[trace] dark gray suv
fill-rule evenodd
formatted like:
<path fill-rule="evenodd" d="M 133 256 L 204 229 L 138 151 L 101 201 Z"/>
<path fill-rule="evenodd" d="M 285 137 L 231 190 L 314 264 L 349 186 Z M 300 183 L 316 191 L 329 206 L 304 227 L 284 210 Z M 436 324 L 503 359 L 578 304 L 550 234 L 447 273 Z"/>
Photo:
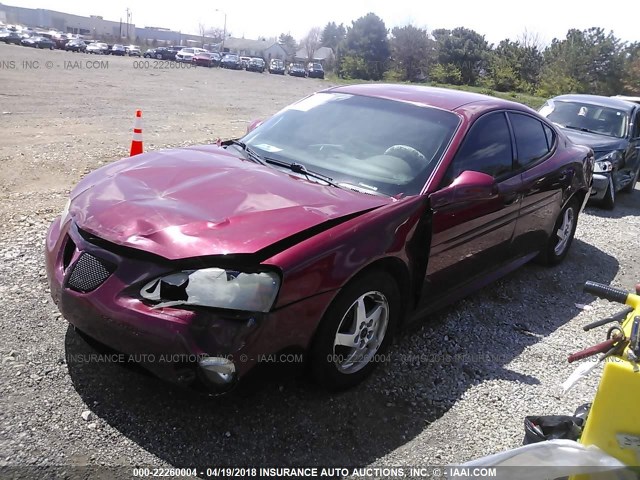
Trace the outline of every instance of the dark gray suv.
<path fill-rule="evenodd" d="M 640 104 L 618 98 L 592 95 L 572 94 L 558 96 L 547 101 L 540 109 L 540 113 L 560 127 L 575 144 L 584 145 L 593 149 L 595 156 L 595 165 L 591 195 L 591 200 L 596 201 L 606 208 L 613 209 L 617 192 L 632 192 L 638 180 L 640 169 Z"/>

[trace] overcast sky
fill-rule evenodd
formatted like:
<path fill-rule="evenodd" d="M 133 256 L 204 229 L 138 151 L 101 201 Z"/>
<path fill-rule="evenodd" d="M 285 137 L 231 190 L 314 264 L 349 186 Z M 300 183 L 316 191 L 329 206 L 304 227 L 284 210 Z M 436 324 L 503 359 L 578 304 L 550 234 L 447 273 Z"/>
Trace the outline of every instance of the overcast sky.
<path fill-rule="evenodd" d="M 100 15 L 111 21 L 125 20 L 127 6 L 132 12 L 132 22 L 138 26 L 157 26 L 197 34 L 199 22 L 211 27 L 222 28 L 226 11 L 227 29 L 234 37 L 256 38 L 260 36 L 272 37 L 288 32 L 298 41 L 314 26 L 324 27 L 330 20 L 350 26 L 352 21 L 371 11 L 382 18 L 389 29 L 411 23 L 429 30 L 462 26 L 476 30 L 491 43 L 496 43 L 505 38 L 516 39 L 525 31 L 539 35 L 541 41 L 548 44 L 554 37 L 563 38 L 569 28 L 583 29 L 595 26 L 614 31 L 616 36 L 627 41 L 640 41 L 640 29 L 637 22 L 640 17 L 640 0 L 621 0 L 614 2 L 600 2 L 569 0 L 541 0 L 525 2 L 520 1 L 480 0 L 306 0 L 232 0 L 224 2 L 219 0 L 189 0 L 182 2 L 163 2 L 147 0 L 110 0 L 102 1 L 80 0 L 1 0 L 4 4 L 33 8 L 43 8 L 81 15 Z"/>

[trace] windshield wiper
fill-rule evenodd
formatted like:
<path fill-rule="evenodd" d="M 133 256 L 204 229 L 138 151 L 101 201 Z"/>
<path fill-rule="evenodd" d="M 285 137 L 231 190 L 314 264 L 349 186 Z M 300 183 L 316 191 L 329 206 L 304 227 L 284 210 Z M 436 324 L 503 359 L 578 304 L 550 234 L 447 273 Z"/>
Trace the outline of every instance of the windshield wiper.
<path fill-rule="evenodd" d="M 262 159 L 267 163 L 285 168 L 290 170 L 295 173 L 297 173 L 320 180 L 334 187 L 341 188 L 338 184 L 334 182 L 332 178 L 322 174 L 309 170 L 302 164 L 295 162 L 290 163 L 266 157 Z"/>
<path fill-rule="evenodd" d="M 224 146 L 234 145 L 240 147 L 245 154 L 248 159 L 265 166 L 265 162 L 263 158 L 243 142 L 239 140 L 235 139 L 231 139 L 220 143 Z"/>
<path fill-rule="evenodd" d="M 224 146 L 233 145 L 240 147 L 247 157 L 249 159 L 262 165 L 270 164 L 286 168 L 295 173 L 297 173 L 320 180 L 334 187 L 341 188 L 338 184 L 334 182 L 332 178 L 309 170 L 302 164 L 295 162 L 290 163 L 275 159 L 261 156 L 242 141 L 236 139 L 232 139 L 220 143 Z"/>
<path fill-rule="evenodd" d="M 576 130 L 589 133 L 596 133 L 596 134 L 600 133 L 586 128 L 573 126 L 569 125 L 565 125 L 565 128 Z"/>
<path fill-rule="evenodd" d="M 229 139 L 231 140 L 226 140 L 219 143 L 223 146 L 234 145 L 241 147 L 242 151 L 246 149 L 246 144 L 236 139 Z"/>

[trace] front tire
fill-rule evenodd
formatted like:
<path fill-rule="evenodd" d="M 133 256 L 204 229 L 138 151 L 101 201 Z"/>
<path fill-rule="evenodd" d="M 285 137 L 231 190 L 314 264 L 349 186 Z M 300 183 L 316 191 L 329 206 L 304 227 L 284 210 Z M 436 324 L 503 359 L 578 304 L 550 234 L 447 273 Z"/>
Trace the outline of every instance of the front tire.
<path fill-rule="evenodd" d="M 335 391 L 353 387 L 365 379 L 373 370 L 391 343 L 395 329 L 399 322 L 401 314 L 401 296 L 396 282 L 389 274 L 379 271 L 374 271 L 356 278 L 346 285 L 336 297 L 326 312 L 320 324 L 310 351 L 311 369 L 316 382 L 328 390 Z"/>
<path fill-rule="evenodd" d="M 615 206 L 616 195 L 615 188 L 613 183 L 613 179 L 610 179 L 610 181 L 604 196 L 601 203 L 602 207 L 608 210 L 612 210 Z"/>
<path fill-rule="evenodd" d="M 549 266 L 553 266 L 562 262 L 567 255 L 573 241 L 578 219 L 580 204 L 577 198 L 574 197 L 562 210 L 556 221 L 553 232 L 550 237 L 544 249 L 539 256 L 539 260 L 544 264 Z"/>

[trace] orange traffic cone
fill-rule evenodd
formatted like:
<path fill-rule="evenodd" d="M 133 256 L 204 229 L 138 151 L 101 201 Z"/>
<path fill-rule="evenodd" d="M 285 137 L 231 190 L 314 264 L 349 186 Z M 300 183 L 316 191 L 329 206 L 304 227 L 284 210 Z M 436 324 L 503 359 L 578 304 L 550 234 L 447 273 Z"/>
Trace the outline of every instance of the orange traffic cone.
<path fill-rule="evenodd" d="M 143 153 L 142 127 L 142 111 L 137 109 L 133 132 L 133 138 L 131 143 L 130 152 L 130 156 L 132 156 Z"/>

